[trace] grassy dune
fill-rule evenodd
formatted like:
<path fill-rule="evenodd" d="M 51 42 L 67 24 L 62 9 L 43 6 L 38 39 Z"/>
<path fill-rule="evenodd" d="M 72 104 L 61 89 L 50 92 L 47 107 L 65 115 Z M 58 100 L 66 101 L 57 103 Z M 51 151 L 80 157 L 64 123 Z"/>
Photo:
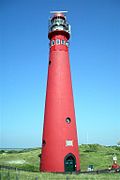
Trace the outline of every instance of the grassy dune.
<path fill-rule="evenodd" d="M 26 170 L 32 170 L 39 171 L 39 164 L 40 158 L 38 157 L 41 152 L 41 150 L 39 147 L 38 149 L 26 150 L 22 152 L 23 151 L 18 152 L 20 151 L 11 151 L 5 152 L 0 154 L 0 165 L 12 166 L 13 167 L 22 168 Z"/>
<path fill-rule="evenodd" d="M 109 147 L 95 144 L 91 144 L 89 145 L 81 145 L 79 149 L 80 150 L 81 164 L 81 170 L 86 170 L 86 169 L 88 165 L 89 164 L 93 164 L 94 166 L 94 170 L 103 169 L 105 169 L 109 167 L 107 166 L 111 166 L 112 162 L 112 158 L 114 154 L 116 154 L 118 159 L 118 163 L 120 164 L 120 147 L 116 146 Z"/>
<path fill-rule="evenodd" d="M 23 171 L 17 172 L 15 171 L 1 170 L 1 175 L 3 180 L 7 178 L 7 176 L 10 176 L 12 180 L 13 179 L 17 179 L 16 176 L 20 176 L 19 177 L 21 180 L 28 179 L 55 179 L 102 179 L 108 179 L 112 180 L 116 179 L 116 180 L 120 179 L 120 173 L 116 174 L 106 174 L 90 175 L 92 174 L 86 175 L 82 174 L 76 175 L 52 174 L 54 173 L 40 173 L 39 170 L 39 157 L 38 157 L 41 152 L 41 148 L 37 148 L 35 149 L 30 149 L 22 151 L 10 151 L 4 152 L 6 151 L 0 151 L 0 165 L 5 165 L 14 167 L 21 168 L 28 170 L 33 170 L 38 171 L 38 173 L 26 172 L 21 172 Z M 93 164 L 94 166 L 94 170 L 103 169 L 109 168 L 107 167 L 112 164 L 112 160 L 113 154 L 116 154 L 118 158 L 118 162 L 120 165 L 120 147 L 116 146 L 108 147 L 96 144 L 91 144 L 89 145 L 80 145 L 79 149 L 80 153 L 80 158 L 81 170 L 83 171 L 87 170 L 87 168 L 89 164 Z"/>

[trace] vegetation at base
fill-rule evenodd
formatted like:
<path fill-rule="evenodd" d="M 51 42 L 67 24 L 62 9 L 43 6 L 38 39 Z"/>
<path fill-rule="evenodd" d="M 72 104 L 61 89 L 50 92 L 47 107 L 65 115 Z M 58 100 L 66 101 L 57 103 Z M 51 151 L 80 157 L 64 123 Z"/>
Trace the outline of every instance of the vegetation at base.
<path fill-rule="evenodd" d="M 36 173 L 30 172 L 16 171 L 10 170 L 12 171 L 5 170 L 1 170 L 0 172 L 0 176 L 1 180 L 16 180 L 14 179 L 19 180 L 27 180 L 25 179 L 32 180 L 58 180 L 56 179 L 61 180 L 120 180 L 120 174 L 118 173 L 101 174 L 80 174 L 76 175 L 72 174 L 65 174 L 49 173 L 38 173 L 40 172 Z"/>
<path fill-rule="evenodd" d="M 94 166 L 94 170 L 102 169 L 106 169 L 110 166 L 112 165 L 112 158 L 114 154 L 116 154 L 118 159 L 118 163 L 120 166 L 120 146 L 105 146 L 97 144 L 83 144 L 79 146 L 80 158 L 81 171 L 86 171 L 88 166 L 92 164 Z M 13 167 L 20 168 L 31 171 L 39 171 L 39 167 L 40 161 L 39 155 L 41 154 L 41 148 L 36 148 L 34 149 L 26 149 L 18 151 L 16 151 L 12 150 L 12 152 L 1 150 L 0 153 L 0 165 L 10 166 Z"/>

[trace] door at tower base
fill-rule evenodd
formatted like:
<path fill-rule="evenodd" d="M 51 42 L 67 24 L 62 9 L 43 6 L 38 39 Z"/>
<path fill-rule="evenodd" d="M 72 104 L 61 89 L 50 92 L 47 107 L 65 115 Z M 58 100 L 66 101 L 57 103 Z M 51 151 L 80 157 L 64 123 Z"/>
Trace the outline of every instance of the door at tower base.
<path fill-rule="evenodd" d="M 68 41 L 70 37 L 70 28 L 67 22 L 65 15 L 60 13 L 56 13 L 50 20 L 49 31 L 48 36 L 50 40 L 49 62 L 48 65 L 48 73 L 46 93 L 46 98 L 44 116 L 44 122 L 42 142 L 42 149 L 40 163 L 40 172 L 80 172 L 80 165 L 78 145 L 77 133 L 75 113 L 74 106 L 74 102 L 72 88 L 71 74 L 70 70 L 69 51 Z"/>
<path fill-rule="evenodd" d="M 65 157 L 64 162 L 65 173 L 66 172 L 72 172 L 76 171 L 76 159 L 74 155 L 73 154 L 69 154 Z"/>

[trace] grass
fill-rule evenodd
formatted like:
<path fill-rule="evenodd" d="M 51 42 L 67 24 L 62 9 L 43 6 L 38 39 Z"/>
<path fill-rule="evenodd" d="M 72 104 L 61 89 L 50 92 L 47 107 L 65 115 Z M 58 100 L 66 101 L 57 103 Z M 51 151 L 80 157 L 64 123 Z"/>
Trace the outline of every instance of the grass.
<path fill-rule="evenodd" d="M 72 175 L 74 174 L 62 174 L 46 173 L 38 173 L 26 172 L 20 171 L 18 172 L 11 170 L 12 171 L 2 170 L 0 171 L 1 173 L 1 180 L 10 180 L 8 179 L 13 180 L 52 180 L 56 179 L 57 180 L 120 180 L 120 175 L 119 173 L 113 174 L 114 173 L 106 174 L 99 174 L 95 175 L 89 174 L 85 175 L 87 174 Z"/>
<path fill-rule="evenodd" d="M 39 156 L 41 149 L 40 151 L 40 147 L 39 149 L 34 149 L 26 151 L 20 152 L 22 151 L 18 152 L 20 151 L 14 151 L 10 152 L 8 151 L 1 154 L 0 155 L 0 163 L 1 165 L 5 165 L 19 168 L 22 168 L 26 170 L 32 170 L 39 171 L 39 159 L 38 154 Z"/>
<path fill-rule="evenodd" d="M 116 154 L 118 159 L 119 165 L 120 163 L 120 147 L 116 146 L 109 146 L 109 147 L 96 144 L 92 144 L 88 145 L 82 145 L 79 147 L 81 162 L 81 170 L 86 170 L 89 164 L 93 164 L 94 166 L 94 170 L 103 169 L 105 169 L 112 165 L 112 160 L 113 154 Z"/>
<path fill-rule="evenodd" d="M 2 180 L 7 179 L 17 179 L 17 177 L 22 180 L 31 179 L 58 179 L 84 179 L 88 180 L 89 179 L 97 180 L 98 179 L 107 180 L 105 179 L 115 180 L 113 179 L 119 180 L 120 178 L 120 173 L 100 174 L 95 174 L 97 175 L 91 174 L 81 174 L 77 175 L 69 174 L 64 174 L 44 173 L 40 173 L 39 170 L 39 157 L 38 157 L 41 152 L 41 148 L 38 148 L 34 149 L 30 149 L 22 151 L 0 151 L 0 165 L 4 165 L 9 166 L 20 168 L 28 170 L 34 170 L 39 172 L 37 173 L 27 172 L 19 171 L 21 172 L 10 170 L 11 171 L 5 170 L 1 170 L 1 178 Z M 112 164 L 112 160 L 113 154 L 116 154 L 118 159 L 118 164 L 120 164 L 120 147 L 116 146 L 111 146 L 109 147 L 96 144 L 91 144 L 87 145 L 79 145 L 80 157 L 81 171 L 86 171 L 89 164 L 93 164 L 94 166 L 94 170 L 103 169 L 107 169 L 109 165 L 110 167 Z M 10 177 L 10 178 L 7 177 L 11 176 Z"/>

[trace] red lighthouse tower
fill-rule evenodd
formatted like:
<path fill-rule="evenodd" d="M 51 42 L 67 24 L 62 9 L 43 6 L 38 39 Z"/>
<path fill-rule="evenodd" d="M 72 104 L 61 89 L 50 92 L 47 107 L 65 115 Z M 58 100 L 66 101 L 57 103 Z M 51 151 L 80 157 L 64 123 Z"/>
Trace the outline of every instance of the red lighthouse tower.
<path fill-rule="evenodd" d="M 70 26 L 67 21 L 66 17 L 63 12 L 54 12 L 50 20 L 49 27 L 48 37 L 50 41 L 49 67 L 48 68 L 48 77 L 46 95 L 45 111 L 44 118 L 43 138 L 42 141 L 42 151 L 40 165 L 40 171 L 45 172 L 68 172 L 79 171 L 80 169 L 79 155 L 78 146 L 77 134 L 75 117 L 74 104 L 72 89 L 71 77 L 70 68 L 68 48 L 68 41 L 70 37 Z"/>

